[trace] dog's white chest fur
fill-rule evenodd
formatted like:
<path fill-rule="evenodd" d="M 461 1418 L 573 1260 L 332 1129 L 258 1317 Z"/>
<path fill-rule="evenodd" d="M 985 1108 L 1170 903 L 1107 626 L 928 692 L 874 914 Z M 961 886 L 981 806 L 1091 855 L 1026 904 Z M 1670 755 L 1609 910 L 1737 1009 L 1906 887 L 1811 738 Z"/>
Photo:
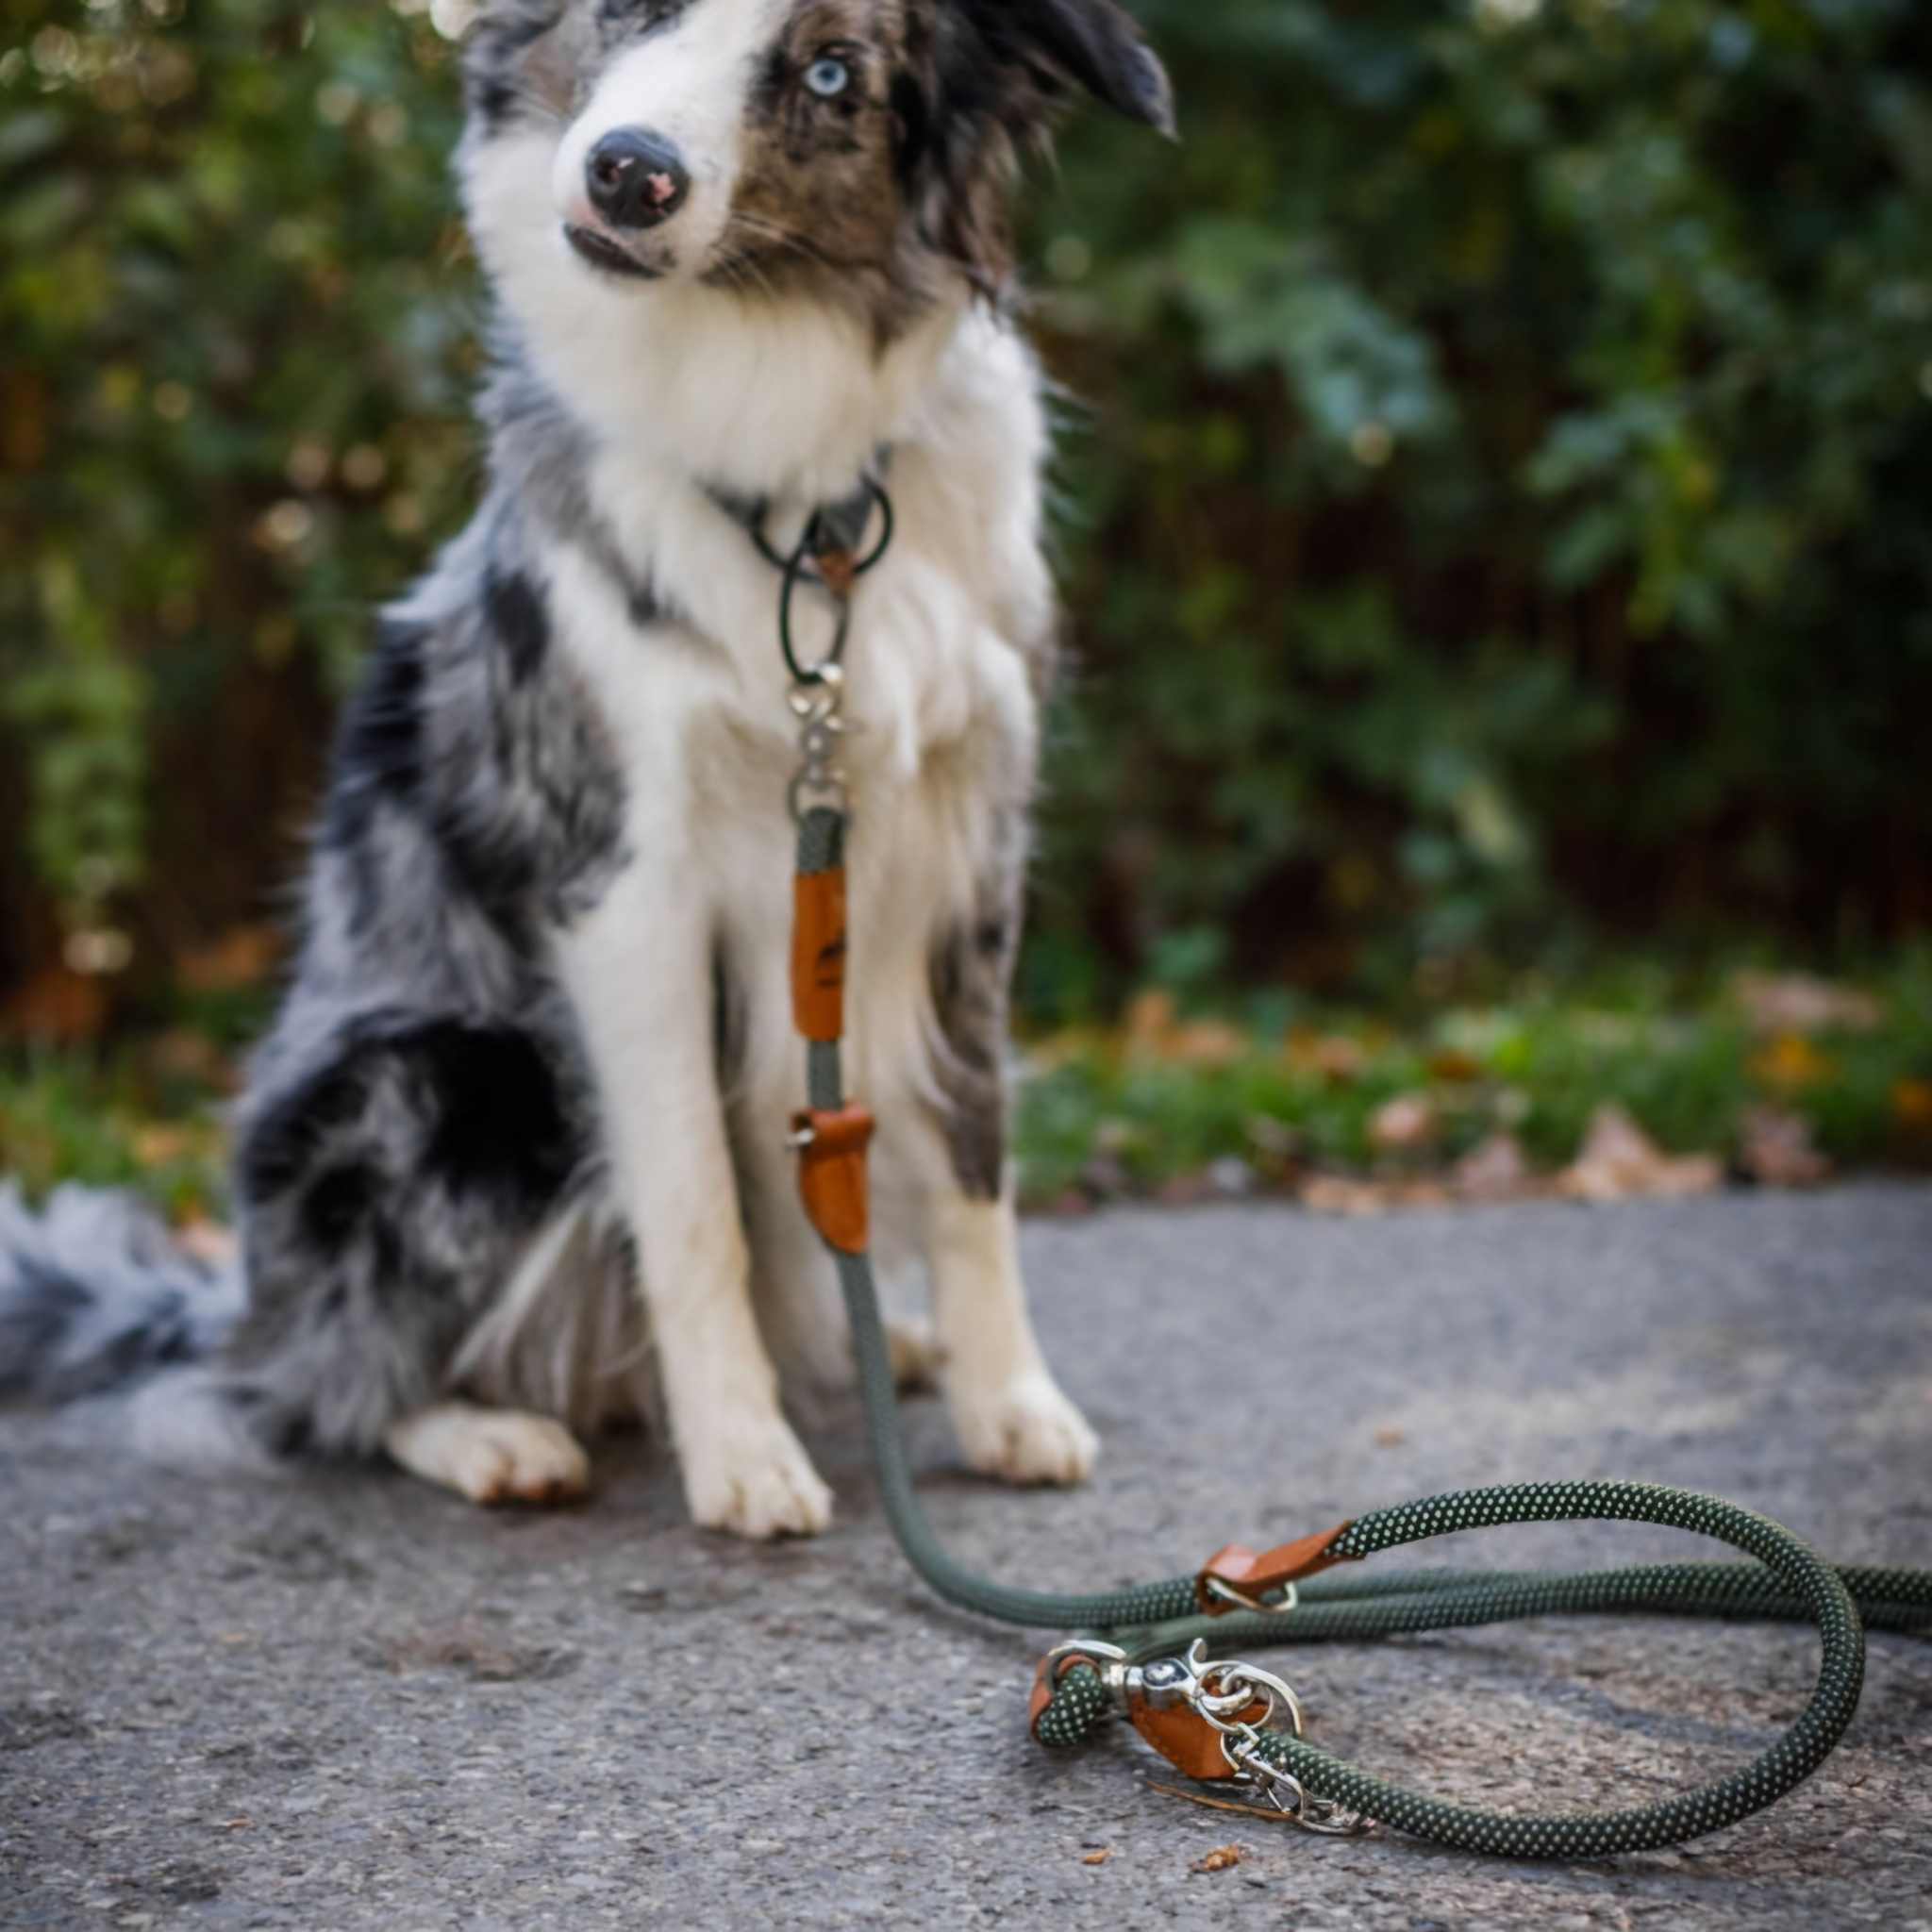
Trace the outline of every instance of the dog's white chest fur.
<path fill-rule="evenodd" d="M 968 923 L 1001 841 L 1021 837 L 1039 733 L 1030 663 L 1051 621 L 1051 590 L 1036 540 L 1043 430 L 1031 358 L 1009 330 L 974 310 L 958 316 L 936 350 L 916 410 L 876 425 L 896 519 L 891 549 L 857 589 L 846 652 L 844 767 L 851 799 L 848 1084 L 879 1112 L 877 1246 L 886 1264 L 921 1247 L 923 1234 L 894 1204 L 926 1198 L 939 1151 L 929 1133 L 906 1131 L 941 1105 L 930 1085 L 946 1054 L 930 999 L 932 953 L 949 928 Z M 626 782 L 626 868 L 601 904 L 556 941 L 558 967 L 580 1013 L 633 1015 L 589 1042 L 601 1082 L 623 1078 L 627 1033 L 665 1026 L 668 990 L 704 975 L 704 999 L 680 1007 L 674 1024 L 690 1031 L 722 979 L 734 1041 L 724 1100 L 739 1168 L 756 1170 L 775 1155 L 766 1192 L 787 1189 L 780 1149 L 789 1113 L 804 1102 L 803 1046 L 792 1029 L 787 978 L 794 837 L 786 792 L 801 754 L 777 634 L 778 575 L 738 523 L 685 477 L 662 477 L 613 455 L 592 465 L 592 501 L 631 566 L 673 614 L 641 628 L 610 574 L 573 545 L 557 550 L 551 593 L 558 634 L 612 735 Z M 843 1341 L 825 1306 L 827 1270 L 805 1246 L 761 1288 L 761 1310 L 781 1357 L 829 1373 Z M 656 1126 L 664 1138 L 687 1133 L 686 1108 L 652 1056 Z M 830 633 L 830 611 L 816 591 L 796 596 L 800 653 L 809 656 Z M 702 1117 L 708 1069 L 692 1055 L 689 1116 Z M 774 510 L 772 535 L 782 545 L 805 512 L 795 502 Z M 689 958 L 692 930 L 707 932 L 713 958 Z"/>

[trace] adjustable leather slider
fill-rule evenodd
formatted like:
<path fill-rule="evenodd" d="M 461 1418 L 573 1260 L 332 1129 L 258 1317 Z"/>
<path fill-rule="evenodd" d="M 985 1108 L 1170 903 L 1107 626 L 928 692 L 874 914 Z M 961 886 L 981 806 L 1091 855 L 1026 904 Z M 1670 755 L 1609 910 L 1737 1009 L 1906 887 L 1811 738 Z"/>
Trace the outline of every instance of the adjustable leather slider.
<path fill-rule="evenodd" d="M 856 1103 L 837 1111 L 808 1109 L 792 1116 L 793 1141 L 800 1153 L 799 1183 L 802 1201 L 814 1228 L 829 1246 L 848 1255 L 863 1254 L 869 1243 L 869 1224 L 866 1151 L 875 1124 L 870 1110 Z"/>
<path fill-rule="evenodd" d="M 1342 1561 L 1359 1559 L 1347 1553 L 1336 1553 L 1332 1547 L 1354 1524 L 1350 1519 L 1324 1532 L 1319 1532 L 1258 1554 L 1243 1545 L 1230 1543 L 1213 1555 L 1196 1576 L 1196 1604 L 1205 1614 L 1217 1615 L 1242 1608 L 1270 1608 L 1257 1600 L 1272 1591 Z"/>
<path fill-rule="evenodd" d="M 841 1035 L 846 947 L 846 892 L 844 870 L 841 868 L 796 875 L 791 970 L 795 1028 L 806 1038 L 818 1042 L 836 1041 Z"/>

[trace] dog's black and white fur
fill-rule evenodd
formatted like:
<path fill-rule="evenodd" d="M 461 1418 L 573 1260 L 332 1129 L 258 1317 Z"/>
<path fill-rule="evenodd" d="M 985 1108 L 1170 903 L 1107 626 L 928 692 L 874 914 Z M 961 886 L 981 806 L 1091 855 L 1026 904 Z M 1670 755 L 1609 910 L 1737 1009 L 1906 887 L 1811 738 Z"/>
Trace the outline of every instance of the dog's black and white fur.
<path fill-rule="evenodd" d="M 1012 165 L 1074 90 L 1165 128 L 1166 78 L 1114 0 L 494 0 L 471 36 L 462 179 L 471 226 L 499 306 L 486 502 L 411 596 L 390 611 L 343 728 L 308 881 L 300 959 L 239 1112 L 237 1170 L 245 1285 L 198 1279 L 122 1204 L 67 1191 L 39 1219 L 0 1199 L 0 1382 L 69 1392 L 221 1345 L 209 1363 L 149 1380 L 142 1411 L 175 1443 L 214 1419 L 272 1452 L 376 1453 L 481 1500 L 574 1493 L 588 1473 L 578 1438 L 661 1395 L 694 1520 L 757 1537 L 823 1528 L 832 1501 L 780 1409 L 775 1361 L 836 1379 L 848 1352 L 831 1270 L 799 1206 L 783 1126 L 804 1093 L 786 987 L 795 727 L 774 635 L 775 575 L 747 536 L 742 506 L 763 504 L 778 545 L 871 474 L 888 476 L 898 526 L 888 558 L 857 590 L 849 648 L 852 1087 L 876 1110 L 874 1249 L 886 1278 L 926 1271 L 943 1388 L 966 1458 L 1018 1482 L 1082 1477 L 1095 1441 L 1043 1364 L 1026 1316 L 1002 1142 L 1004 1024 L 1055 610 L 1041 546 L 1041 382 L 1006 308 Z"/>

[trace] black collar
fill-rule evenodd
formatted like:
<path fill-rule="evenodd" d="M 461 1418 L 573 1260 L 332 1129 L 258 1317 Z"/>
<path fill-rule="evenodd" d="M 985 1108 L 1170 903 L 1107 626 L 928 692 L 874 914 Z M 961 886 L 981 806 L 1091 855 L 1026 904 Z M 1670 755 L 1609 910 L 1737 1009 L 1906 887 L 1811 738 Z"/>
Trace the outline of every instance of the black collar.
<path fill-rule="evenodd" d="M 781 574 L 777 624 L 780 649 L 792 677 L 800 685 L 816 685 L 841 658 L 849 626 L 851 593 L 857 579 L 881 560 L 893 536 L 894 519 L 891 502 L 877 473 L 885 468 L 890 453 L 882 449 L 851 495 L 812 508 L 790 555 L 775 550 L 765 530 L 772 504 L 768 498 L 746 499 L 712 484 L 706 487 L 712 501 L 745 530 L 759 554 Z M 800 581 L 824 589 L 833 599 L 835 625 L 831 644 L 813 664 L 801 662 L 792 639 L 792 595 Z M 879 516 L 878 533 L 869 551 L 860 552 L 876 507 Z"/>
<path fill-rule="evenodd" d="M 886 530 L 858 569 L 869 568 L 889 542 L 891 512 L 882 481 L 891 462 L 891 445 L 881 446 L 849 495 L 816 506 L 807 520 L 800 546 L 811 557 L 841 553 L 856 557 L 871 522 L 875 503 L 886 517 Z M 706 494 L 723 511 L 744 529 L 759 552 L 775 569 L 788 569 L 792 559 L 772 544 L 765 529 L 774 505 L 770 496 L 746 496 L 719 484 L 705 484 Z"/>

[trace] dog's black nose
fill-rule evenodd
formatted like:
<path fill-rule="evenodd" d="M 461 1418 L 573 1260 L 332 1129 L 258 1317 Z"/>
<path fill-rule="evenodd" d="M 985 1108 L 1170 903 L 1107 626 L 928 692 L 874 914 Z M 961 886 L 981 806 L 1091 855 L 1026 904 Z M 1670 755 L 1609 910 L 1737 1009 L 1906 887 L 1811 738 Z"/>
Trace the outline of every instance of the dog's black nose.
<path fill-rule="evenodd" d="M 591 205 L 606 221 L 618 227 L 645 227 L 662 222 L 681 206 L 690 189 L 690 176 L 675 145 L 644 128 L 620 128 L 599 139 L 586 158 L 587 190 Z"/>

